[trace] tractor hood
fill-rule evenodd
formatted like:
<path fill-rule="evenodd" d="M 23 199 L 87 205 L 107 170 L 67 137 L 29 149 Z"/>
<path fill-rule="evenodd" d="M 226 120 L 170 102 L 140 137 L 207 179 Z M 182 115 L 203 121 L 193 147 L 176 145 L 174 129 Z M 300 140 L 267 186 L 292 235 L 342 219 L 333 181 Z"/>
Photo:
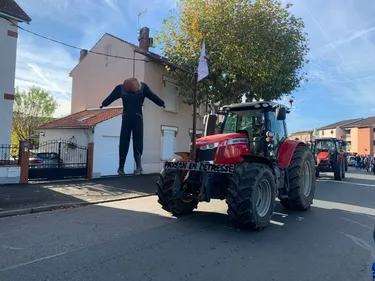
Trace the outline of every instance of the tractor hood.
<path fill-rule="evenodd" d="M 244 134 L 238 133 L 228 133 L 226 134 L 221 134 L 202 137 L 196 140 L 196 143 L 197 147 L 203 146 L 204 145 L 213 144 L 219 142 L 219 143 L 230 140 L 231 139 L 247 138 L 248 137 Z"/>
<path fill-rule="evenodd" d="M 318 160 L 325 160 L 330 158 L 330 156 L 328 152 L 324 151 L 320 152 L 317 156 Z"/>

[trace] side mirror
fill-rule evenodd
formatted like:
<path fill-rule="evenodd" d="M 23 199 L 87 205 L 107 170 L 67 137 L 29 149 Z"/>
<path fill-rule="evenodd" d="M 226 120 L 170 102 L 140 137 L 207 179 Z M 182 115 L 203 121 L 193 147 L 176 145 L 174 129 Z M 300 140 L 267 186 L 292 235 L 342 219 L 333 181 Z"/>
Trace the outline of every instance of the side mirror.
<path fill-rule="evenodd" d="M 216 131 L 216 126 L 217 116 L 215 115 L 206 115 L 205 120 L 205 125 L 204 134 L 205 136 L 214 135 Z"/>
<path fill-rule="evenodd" d="M 286 118 L 286 108 L 284 107 L 278 106 L 276 109 L 276 119 L 279 120 L 285 120 Z"/>

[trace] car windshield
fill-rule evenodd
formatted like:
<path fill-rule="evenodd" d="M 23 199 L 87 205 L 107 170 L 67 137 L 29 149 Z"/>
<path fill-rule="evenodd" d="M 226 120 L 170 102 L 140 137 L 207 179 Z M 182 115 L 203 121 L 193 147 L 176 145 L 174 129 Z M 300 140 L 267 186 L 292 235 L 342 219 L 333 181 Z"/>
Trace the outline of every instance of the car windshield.
<path fill-rule="evenodd" d="M 264 114 L 262 110 L 251 110 L 249 111 L 233 111 L 228 113 L 225 120 L 223 129 L 223 133 L 234 133 L 240 131 L 247 131 L 250 139 L 254 137 L 259 137 L 264 135 L 265 131 L 265 121 Z"/>

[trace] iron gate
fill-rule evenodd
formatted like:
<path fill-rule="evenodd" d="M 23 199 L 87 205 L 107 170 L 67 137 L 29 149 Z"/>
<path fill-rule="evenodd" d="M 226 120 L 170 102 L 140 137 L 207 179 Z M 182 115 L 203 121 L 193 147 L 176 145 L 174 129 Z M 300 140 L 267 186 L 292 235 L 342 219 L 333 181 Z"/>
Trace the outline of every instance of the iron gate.
<path fill-rule="evenodd" d="M 81 146 L 71 141 L 56 140 L 40 143 L 37 147 L 30 149 L 29 174 L 29 180 L 56 180 L 60 179 L 83 178 L 87 177 L 87 170 L 88 148 L 85 146 Z"/>

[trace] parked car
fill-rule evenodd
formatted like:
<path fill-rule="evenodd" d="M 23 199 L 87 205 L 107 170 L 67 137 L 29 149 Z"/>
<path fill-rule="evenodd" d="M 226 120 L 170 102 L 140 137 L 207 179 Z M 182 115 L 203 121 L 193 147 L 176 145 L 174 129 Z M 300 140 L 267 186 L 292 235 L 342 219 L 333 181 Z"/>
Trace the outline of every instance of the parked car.
<path fill-rule="evenodd" d="M 355 157 L 353 156 L 348 156 L 347 158 L 348 166 L 355 166 L 356 160 L 355 162 Z"/>
<path fill-rule="evenodd" d="M 35 152 L 31 151 L 30 154 L 29 162 L 30 167 L 37 168 L 58 168 L 60 164 L 60 168 L 63 164 L 63 160 L 60 158 L 58 153 L 52 152 Z"/>

